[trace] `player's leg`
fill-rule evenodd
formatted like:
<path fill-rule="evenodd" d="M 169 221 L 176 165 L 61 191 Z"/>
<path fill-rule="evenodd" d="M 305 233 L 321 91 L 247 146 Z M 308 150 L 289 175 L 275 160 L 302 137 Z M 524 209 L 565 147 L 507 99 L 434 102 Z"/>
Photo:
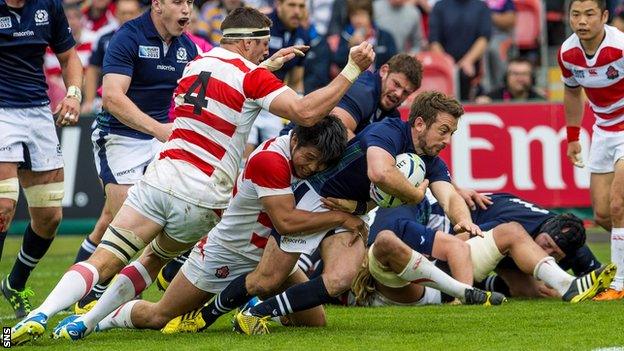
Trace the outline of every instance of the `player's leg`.
<path fill-rule="evenodd" d="M 169 285 L 188 258 L 192 250 L 188 250 L 170 261 L 162 268 L 157 276 L 156 281 L 159 290 L 164 291 L 168 288 Z"/>
<path fill-rule="evenodd" d="M 609 173 L 591 173 L 590 180 L 590 190 L 592 205 L 594 216 L 594 221 L 606 230 L 611 232 L 612 224 L 610 209 L 610 198 L 609 194 L 615 173 L 611 172 Z"/>
<path fill-rule="evenodd" d="M 295 326 L 321 327 L 326 325 L 326 318 L 323 306 L 319 305 L 310 309 L 301 311 L 285 316 L 281 317 L 281 321 L 282 325 Z M 300 269 L 296 269 L 296 271 L 289 276 L 287 280 L 277 291 L 284 291 L 293 286 L 307 282 L 309 280 L 305 273 Z"/>
<path fill-rule="evenodd" d="M 17 163 L 0 162 L 0 259 L 1 261 L 4 243 L 8 230 L 13 218 L 19 194 L 19 182 L 17 176 Z"/>

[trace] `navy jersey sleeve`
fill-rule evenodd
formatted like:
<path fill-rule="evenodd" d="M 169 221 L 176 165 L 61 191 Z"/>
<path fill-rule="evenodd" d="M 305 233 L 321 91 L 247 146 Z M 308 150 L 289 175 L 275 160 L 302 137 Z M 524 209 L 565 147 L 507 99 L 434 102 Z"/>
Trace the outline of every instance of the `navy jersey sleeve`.
<path fill-rule="evenodd" d="M 373 88 L 366 85 L 358 79 L 342 98 L 336 106 L 348 111 L 347 112 L 352 116 L 358 126 L 364 119 L 366 119 L 373 115 L 375 106 L 375 98 L 373 92 Z"/>
<path fill-rule="evenodd" d="M 52 34 L 51 41 L 49 44 L 54 53 L 59 54 L 63 53 L 76 45 L 75 41 L 71 33 L 71 31 L 60 0 L 54 0 L 52 3 L 55 8 L 51 8 L 49 19 L 51 23 L 52 31 L 51 29 Z"/>
<path fill-rule="evenodd" d="M 411 140 L 407 141 L 404 131 L 401 127 L 404 127 L 404 122 L 393 119 L 388 119 L 381 122 L 372 124 L 361 134 L 360 144 L 363 149 L 367 149 L 372 146 L 376 146 L 385 150 L 393 156 L 407 152 L 413 152 L 413 147 L 410 147 L 411 144 Z"/>
<path fill-rule="evenodd" d="M 112 38 L 109 43 L 104 56 L 103 67 L 103 74 L 114 73 L 126 75 L 131 77 L 133 74 L 135 61 L 138 54 L 138 46 L 131 30 L 127 29 L 126 27 L 122 27 Z"/>
<path fill-rule="evenodd" d="M 446 164 L 440 157 L 428 157 L 426 156 L 422 158 L 425 162 L 426 170 L 425 178 L 431 183 L 439 181 L 451 182 L 450 173 Z"/>

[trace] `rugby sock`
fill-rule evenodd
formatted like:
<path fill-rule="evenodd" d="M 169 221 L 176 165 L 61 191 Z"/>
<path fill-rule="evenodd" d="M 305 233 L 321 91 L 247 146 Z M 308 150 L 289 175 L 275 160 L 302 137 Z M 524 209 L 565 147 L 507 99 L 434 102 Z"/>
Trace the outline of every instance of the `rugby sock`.
<path fill-rule="evenodd" d="M 611 284 L 610 288 L 620 291 L 624 290 L 624 228 L 612 228 L 611 237 L 611 261 L 616 264 L 617 268 L 615 277 Z"/>
<path fill-rule="evenodd" d="M 192 250 L 188 250 L 188 251 L 176 257 L 165 265 L 162 272 L 163 276 L 167 282 L 171 282 L 188 257 Z"/>
<path fill-rule="evenodd" d="M 498 292 L 503 294 L 506 296 L 510 296 L 510 291 L 509 287 L 505 281 L 499 276 L 495 274 L 491 274 L 486 277 L 482 282 L 475 282 L 474 286 L 480 289 L 488 291 Z"/>
<path fill-rule="evenodd" d="M 139 262 L 139 261 L 135 261 L 122 269 L 116 278 L 101 296 L 97 304 L 88 312 L 79 318 L 84 322 L 88 329 L 94 328 L 96 324 L 122 304 L 131 300 L 151 285 L 152 280 L 146 268 Z"/>
<path fill-rule="evenodd" d="M 24 290 L 26 282 L 30 274 L 40 260 L 45 254 L 52 243 L 53 239 L 45 239 L 36 234 L 29 223 L 25 231 L 22 246 L 16 260 L 12 270 L 8 278 L 10 286 L 14 289 L 18 291 Z"/>
<path fill-rule="evenodd" d="M 96 284 L 90 292 L 79 301 L 78 302 L 79 307 L 83 307 L 92 302 L 98 300 L 107 288 L 110 283 L 112 280 L 112 278 L 104 282 L 99 284 Z"/>
<path fill-rule="evenodd" d="M 309 309 L 326 303 L 332 300 L 332 298 L 327 291 L 324 283 L 322 277 L 317 277 L 307 282 L 295 285 L 289 288 L 284 292 L 268 299 L 253 307 L 249 311 L 250 314 L 261 317 L 266 316 L 278 317 Z"/>
<path fill-rule="evenodd" d="M 7 235 L 7 233 L 6 231 L 2 231 L 1 233 L 0 231 L 0 261 L 1 261 L 3 250 L 5 239 Z"/>
<path fill-rule="evenodd" d="M 56 286 L 41 305 L 29 315 L 41 312 L 50 317 L 62 310 L 67 308 L 87 294 L 99 279 L 99 275 L 97 269 L 92 265 L 86 262 L 81 262 L 73 265 L 69 269 L 63 276 Z"/>
<path fill-rule="evenodd" d="M 316 249 L 312 254 L 301 253 L 299 258 L 297 264 L 302 271 L 309 277 L 315 273 L 320 263 L 321 263 L 320 250 Z M 319 273 L 314 276 L 320 275 Z"/>
<path fill-rule="evenodd" d="M 122 305 L 114 311 L 112 312 L 101 321 L 97 325 L 98 330 L 101 331 L 114 328 L 134 328 L 131 318 L 131 313 L 133 306 L 141 300 L 132 300 Z"/>
<path fill-rule="evenodd" d="M 424 256 L 417 252 L 412 250 L 412 255 L 408 263 L 401 273 L 397 274 L 397 275 L 405 280 L 434 288 L 460 299 L 463 301 L 466 289 L 471 289 L 471 286 L 456 280 L 438 268 Z"/>
<path fill-rule="evenodd" d="M 536 264 L 533 275 L 535 278 L 544 282 L 557 291 L 563 296 L 568 290 L 575 278 L 562 270 L 553 257 L 547 255 Z"/>
<path fill-rule="evenodd" d="M 247 273 L 237 277 L 206 306 L 201 310 L 202 316 L 208 327 L 215 322 L 220 316 L 248 302 L 253 297 L 248 294 L 245 284 Z"/>
<path fill-rule="evenodd" d="M 75 263 L 87 260 L 95 250 L 97 246 L 94 242 L 92 242 L 87 236 L 83 241 L 79 249 L 75 259 Z"/>

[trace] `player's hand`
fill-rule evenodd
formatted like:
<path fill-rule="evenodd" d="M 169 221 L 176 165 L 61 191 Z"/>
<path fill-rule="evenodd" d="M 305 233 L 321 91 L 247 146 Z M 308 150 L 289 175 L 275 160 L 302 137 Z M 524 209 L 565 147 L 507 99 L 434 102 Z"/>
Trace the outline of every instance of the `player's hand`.
<path fill-rule="evenodd" d="M 541 297 L 550 298 L 560 298 L 561 296 L 557 291 L 550 287 L 545 284 L 539 284 L 538 282 L 537 288 L 538 292 Z"/>
<path fill-rule="evenodd" d="M 475 75 L 475 70 L 474 63 L 470 62 L 467 60 L 460 60 L 458 63 L 459 68 L 463 71 L 466 76 L 470 77 L 474 77 Z"/>
<path fill-rule="evenodd" d="M 375 52 L 373 51 L 373 47 L 369 42 L 364 41 L 358 45 L 351 48 L 349 55 L 349 60 L 356 64 L 361 71 L 367 70 L 374 61 L 375 57 Z"/>
<path fill-rule="evenodd" d="M 465 232 L 470 234 L 472 236 L 478 236 L 483 237 L 483 234 L 480 228 L 475 224 L 471 221 L 462 221 L 458 223 L 453 227 L 454 234 L 455 232 L 456 234 Z"/>
<path fill-rule="evenodd" d="M 56 125 L 60 127 L 65 126 L 71 125 L 75 125 L 78 121 L 80 113 L 80 103 L 78 99 L 73 97 L 65 97 L 59 104 L 53 114 L 56 116 Z"/>
<path fill-rule="evenodd" d="M 568 142 L 567 151 L 567 156 L 571 163 L 575 166 L 580 168 L 584 168 L 586 166 L 585 165 L 582 158 L 581 152 L 582 150 L 581 145 L 579 141 L 574 141 L 572 142 Z"/>
<path fill-rule="evenodd" d="M 335 198 L 331 197 L 321 198 L 322 206 L 327 209 L 331 210 L 344 211 L 342 212 L 352 213 L 356 210 L 357 206 L 357 201 L 353 200 Z"/>
<path fill-rule="evenodd" d="M 426 192 L 429 185 L 429 181 L 428 179 L 424 179 L 423 183 L 422 181 L 417 187 L 416 185 L 417 194 L 416 198 L 413 199 L 413 204 L 417 204 L 423 201 L 426 196 Z"/>
<path fill-rule="evenodd" d="M 345 213 L 346 217 L 344 223 L 343 221 L 342 227 L 353 233 L 353 238 L 349 244 L 349 246 L 354 245 L 361 238 L 365 246 L 367 245 L 369 229 L 367 223 L 359 217 L 354 215 L 348 214 Z"/>
<path fill-rule="evenodd" d="M 154 135 L 155 138 L 161 142 L 166 142 L 169 138 L 172 132 L 172 127 L 173 123 L 163 123 L 165 124 L 160 124 Z"/>
<path fill-rule="evenodd" d="M 280 49 L 269 58 L 261 63 L 260 66 L 266 67 L 269 70 L 273 72 L 279 70 L 283 65 L 285 63 L 293 59 L 298 56 L 302 58 L 305 54 L 305 52 L 309 50 L 309 46 L 303 45 L 296 45 Z"/>
<path fill-rule="evenodd" d="M 479 193 L 472 189 L 462 188 L 457 188 L 457 192 L 462 196 L 468 206 L 472 210 L 476 210 L 476 206 L 479 206 L 481 209 L 486 210 L 488 206 L 494 204 L 489 196 Z"/>

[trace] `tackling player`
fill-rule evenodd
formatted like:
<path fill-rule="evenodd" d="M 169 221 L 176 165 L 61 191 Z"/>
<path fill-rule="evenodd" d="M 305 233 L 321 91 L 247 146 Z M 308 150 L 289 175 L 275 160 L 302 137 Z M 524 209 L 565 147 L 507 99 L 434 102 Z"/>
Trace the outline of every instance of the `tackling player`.
<path fill-rule="evenodd" d="M 31 307 L 28 298 L 34 294 L 26 285 L 29 275 L 50 247 L 62 217 L 61 203 L 64 193 L 63 157 L 54 124 L 54 116 L 58 126 L 74 125 L 78 121 L 81 101 L 82 65 L 75 49 L 75 43 L 60 1 L 48 0 L 1 0 L 0 5 L 0 61 L 2 65 L 0 72 L 0 258 L 7 232 L 14 215 L 21 185 L 27 201 L 31 220 L 26 229 L 21 248 L 11 272 L 0 284 L 0 289 L 14 311 L 17 318 L 22 318 L 30 312 Z M 43 70 L 44 53 L 49 44 L 60 63 L 67 94 L 53 113 L 50 109 L 46 81 Z"/>
<path fill-rule="evenodd" d="M 79 340 L 90 333 L 101 319 L 150 285 L 161 267 L 171 259 L 192 246 L 216 224 L 229 201 L 249 128 L 261 109 L 269 109 L 272 113 L 289 118 L 304 126 L 314 125 L 327 115 L 361 72 L 375 60 L 371 44 L 365 44 L 352 48 L 349 65 L 327 86 L 301 98 L 264 68 L 257 66 L 268 52 L 270 20 L 255 9 L 244 7 L 232 11 L 221 25 L 224 34 L 221 45 L 188 64 L 175 92 L 176 114 L 172 133 L 157 159 L 151 163 L 142 179 L 131 188 L 123 207 L 116 215 L 95 252 L 87 261 L 73 265 L 65 274 L 41 306 L 13 328 L 12 342 L 17 344 L 29 341 L 44 333 L 48 318 L 80 299 L 99 281 L 108 279 L 118 272 L 118 277 L 107 289 L 93 309 L 83 316 L 66 318 L 55 329 L 54 336 Z M 294 47 L 279 51 L 266 62 L 267 67 L 278 68 L 285 61 L 294 57 Z M 188 3 L 153 0 L 153 11 L 163 6 L 171 6 L 179 11 L 188 10 Z M 181 33 L 184 27 L 179 20 L 167 25 Z M 144 247 L 141 257 L 127 266 L 129 260 Z M 147 50 L 144 55 L 155 55 L 156 50 Z"/>
<path fill-rule="evenodd" d="M 590 188 L 595 220 L 604 228 L 611 231 L 611 261 L 617 265 L 617 274 L 609 289 L 597 296 L 596 300 L 624 299 L 624 126 L 624 33 L 613 27 L 606 25 L 609 16 L 604 0 L 571 0 L 569 10 L 570 25 L 574 32 L 562 45 L 558 55 L 558 59 L 564 82 L 564 103 L 567 128 L 567 156 L 576 167 L 584 167 L 581 155 L 581 145 L 579 141 L 580 128 L 583 116 L 584 106 L 582 92 L 583 88 L 596 119 L 589 154 L 588 168 L 591 173 Z"/>

